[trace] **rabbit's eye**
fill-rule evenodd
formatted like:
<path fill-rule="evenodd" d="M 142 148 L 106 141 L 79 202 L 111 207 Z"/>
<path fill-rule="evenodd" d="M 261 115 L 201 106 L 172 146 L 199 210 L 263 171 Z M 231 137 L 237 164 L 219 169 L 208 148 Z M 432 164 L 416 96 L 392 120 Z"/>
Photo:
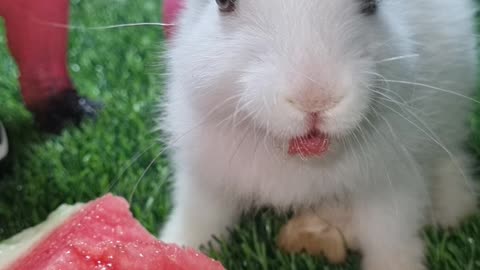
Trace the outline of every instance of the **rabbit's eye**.
<path fill-rule="evenodd" d="M 361 6 L 362 10 L 361 10 L 363 14 L 367 15 L 371 15 L 375 14 L 378 8 L 378 4 L 380 0 L 362 0 L 363 2 Z"/>
<path fill-rule="evenodd" d="M 235 7 L 235 0 L 216 0 L 216 2 L 218 6 L 220 11 L 223 12 L 230 12 L 234 11 Z"/>

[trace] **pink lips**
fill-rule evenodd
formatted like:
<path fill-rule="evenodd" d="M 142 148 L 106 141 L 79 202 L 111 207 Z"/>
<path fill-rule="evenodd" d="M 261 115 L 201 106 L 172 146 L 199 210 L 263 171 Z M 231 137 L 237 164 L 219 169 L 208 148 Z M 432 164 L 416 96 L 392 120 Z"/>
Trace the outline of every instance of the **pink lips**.
<path fill-rule="evenodd" d="M 293 156 L 294 155 L 299 155 L 303 157 L 319 156 L 327 151 L 330 143 L 328 137 L 324 134 L 317 131 L 313 131 L 308 134 L 304 136 L 294 138 L 290 140 L 288 154 Z"/>

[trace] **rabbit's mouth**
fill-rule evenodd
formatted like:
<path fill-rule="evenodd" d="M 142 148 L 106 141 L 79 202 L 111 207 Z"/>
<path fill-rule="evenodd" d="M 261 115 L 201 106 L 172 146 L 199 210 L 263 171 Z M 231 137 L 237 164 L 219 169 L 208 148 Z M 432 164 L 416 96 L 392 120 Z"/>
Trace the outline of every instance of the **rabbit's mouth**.
<path fill-rule="evenodd" d="M 314 129 L 307 134 L 302 136 L 293 138 L 289 141 L 289 145 L 288 154 L 293 156 L 295 155 L 299 155 L 302 157 L 308 157 L 319 156 L 328 151 L 329 146 L 330 142 L 329 136 L 325 134 L 318 131 L 318 130 Z"/>

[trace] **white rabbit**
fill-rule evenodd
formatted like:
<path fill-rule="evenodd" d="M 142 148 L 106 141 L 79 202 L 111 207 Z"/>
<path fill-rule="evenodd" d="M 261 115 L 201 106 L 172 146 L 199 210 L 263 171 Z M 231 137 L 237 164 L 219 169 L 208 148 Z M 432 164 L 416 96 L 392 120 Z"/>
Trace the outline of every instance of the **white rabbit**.
<path fill-rule="evenodd" d="M 336 213 L 342 217 L 348 214 L 350 221 L 340 228 L 363 254 L 363 270 L 425 270 L 423 244 L 419 231 L 426 225 L 454 226 L 476 211 L 475 188 L 469 173 L 470 159 L 462 148 L 469 132 L 468 117 L 475 102 L 472 98 L 476 86 L 477 58 L 474 22 L 474 3 L 468 0 L 186 0 L 173 40 L 169 44 L 167 90 L 161 128 L 167 133 L 172 150 L 171 155 L 176 172 L 174 190 L 174 210 L 161 233 L 161 240 L 194 247 L 207 243 L 213 235 L 224 236 L 243 211 L 267 205 L 280 211 L 313 207 L 331 213 L 325 217 L 335 226 Z"/>

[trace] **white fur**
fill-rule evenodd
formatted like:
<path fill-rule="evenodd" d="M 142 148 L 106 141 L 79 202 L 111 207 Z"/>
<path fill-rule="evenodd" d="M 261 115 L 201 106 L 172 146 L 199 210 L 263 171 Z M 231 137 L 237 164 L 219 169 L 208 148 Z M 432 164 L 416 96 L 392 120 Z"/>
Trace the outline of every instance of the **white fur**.
<path fill-rule="evenodd" d="M 0 144 L 0 160 L 4 158 L 8 153 L 8 140 L 6 132 L 1 122 L 0 123 L 0 139 L 1 137 Z"/>
<path fill-rule="evenodd" d="M 172 148 L 172 157 L 176 170 L 174 210 L 161 235 L 164 241 L 196 247 L 209 241 L 212 235 L 223 235 L 241 213 L 254 207 L 269 206 L 282 210 L 310 207 L 328 208 L 331 201 L 338 200 L 349 215 L 352 222 L 340 225 L 364 255 L 364 270 L 423 270 L 423 245 L 418 233 L 425 224 L 455 225 L 476 209 L 476 199 L 468 171 L 468 158 L 461 148 L 468 134 L 467 120 L 473 101 L 469 99 L 474 91 L 477 64 L 472 3 L 468 0 L 381 0 L 377 15 L 365 16 L 359 12 L 359 0 L 261 0 L 237 0 L 236 12 L 220 15 L 214 0 L 187 0 L 187 7 L 182 15 L 168 54 L 169 76 L 162 129 L 168 133 Z M 333 139 L 330 150 L 320 158 L 304 158 L 287 156 L 288 140 L 308 132 L 308 112 L 319 112 L 321 120 L 316 125 Z M 336 216 L 326 215 L 334 222 Z"/>

